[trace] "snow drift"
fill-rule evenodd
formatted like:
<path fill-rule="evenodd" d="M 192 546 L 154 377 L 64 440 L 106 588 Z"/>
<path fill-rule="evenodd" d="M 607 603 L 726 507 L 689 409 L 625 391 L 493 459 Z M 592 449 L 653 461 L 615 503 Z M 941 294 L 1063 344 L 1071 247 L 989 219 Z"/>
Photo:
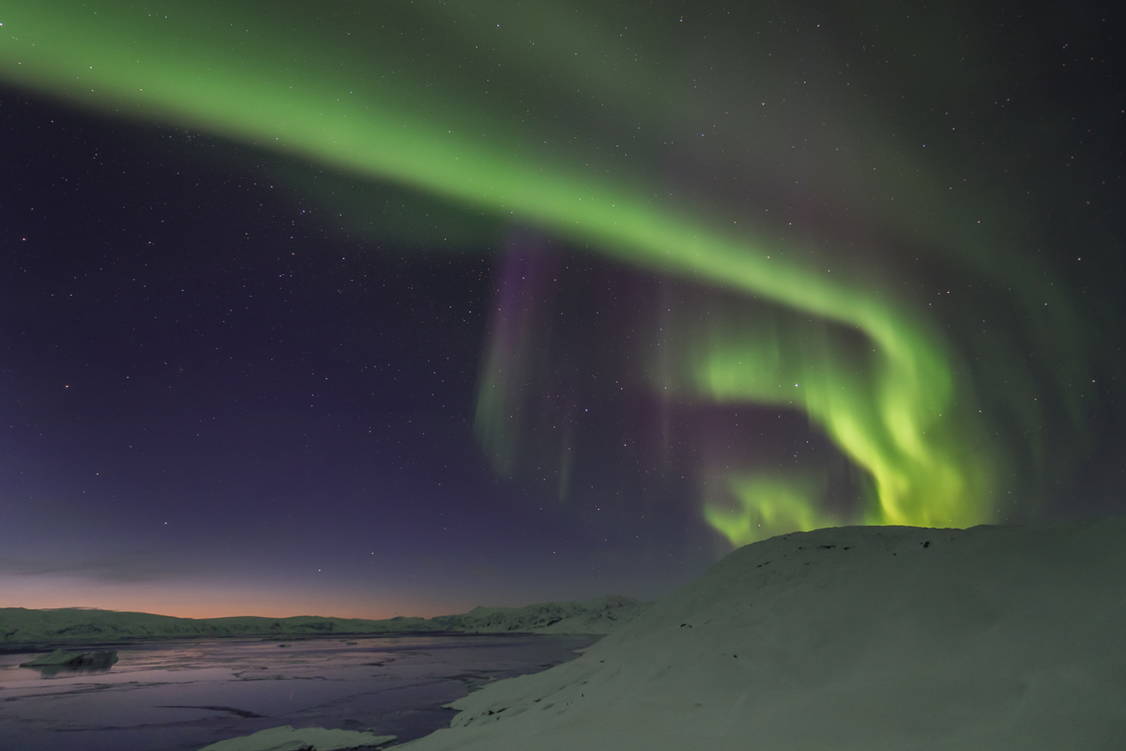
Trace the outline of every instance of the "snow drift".
<path fill-rule="evenodd" d="M 393 735 L 376 735 L 364 732 L 318 728 L 305 728 L 297 729 L 287 725 L 267 729 L 245 736 L 221 741 L 204 747 L 199 751 L 341 751 L 347 749 L 372 748 L 395 739 Z"/>
<path fill-rule="evenodd" d="M 572 661 L 541 673 L 497 682 L 452 704 L 461 711 L 450 728 L 398 747 L 406 751 L 574 751 L 725 749 L 872 751 L 1120 749 L 1126 746 L 1126 519 L 1049 527 L 979 527 L 964 531 L 890 527 L 838 528 L 782 536 L 738 549 L 713 567 L 702 579 L 655 605 Z"/>

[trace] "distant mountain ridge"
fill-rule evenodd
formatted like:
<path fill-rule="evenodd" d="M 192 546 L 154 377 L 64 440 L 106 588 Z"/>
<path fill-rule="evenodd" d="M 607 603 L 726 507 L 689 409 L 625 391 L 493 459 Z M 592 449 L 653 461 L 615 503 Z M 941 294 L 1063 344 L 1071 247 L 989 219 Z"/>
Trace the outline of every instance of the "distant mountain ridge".
<path fill-rule="evenodd" d="M 444 625 L 449 630 L 473 633 L 534 632 L 538 633 L 599 634 L 609 633 L 616 626 L 629 621 L 641 612 L 645 604 L 630 598 L 619 596 L 608 596 L 588 601 L 536 604 L 520 607 L 477 607 L 465 614 L 435 617 L 430 621 Z"/>
<path fill-rule="evenodd" d="M 89 642 L 188 637 L 265 636 L 287 636 L 446 632 L 473 633 L 517 633 L 604 634 L 632 619 L 644 609 L 645 603 L 623 596 L 608 596 L 582 602 L 542 603 L 521 607 L 499 608 L 478 607 L 467 613 L 430 618 L 404 617 L 376 620 L 307 616 L 276 618 L 248 616 L 196 619 L 143 613 L 77 608 L 48 609 L 0 608 L 0 647 L 76 642 Z"/>

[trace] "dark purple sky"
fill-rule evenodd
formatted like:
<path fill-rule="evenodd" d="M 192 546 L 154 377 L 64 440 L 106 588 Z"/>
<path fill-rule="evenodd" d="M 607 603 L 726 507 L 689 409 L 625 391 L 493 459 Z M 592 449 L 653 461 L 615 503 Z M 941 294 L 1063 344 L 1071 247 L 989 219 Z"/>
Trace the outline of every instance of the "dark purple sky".
<path fill-rule="evenodd" d="M 0 111 L 6 141 L 22 147 L 8 158 L 3 198 L 4 289 L 0 299 L 3 411 L 1 604 L 33 607 L 77 605 L 191 614 L 312 612 L 343 615 L 437 614 L 479 604 L 585 597 L 614 591 L 649 596 L 698 573 L 719 548 L 671 483 L 663 487 L 614 466 L 613 445 L 578 471 L 571 498 L 560 502 L 553 483 L 496 478 L 474 439 L 472 424 L 478 364 L 494 280 L 494 257 L 487 250 L 430 253 L 337 230 L 332 216 L 275 185 L 274 167 L 254 163 L 255 155 L 182 130 L 137 126 L 82 114 L 9 90 Z M 610 425 L 621 415 L 616 395 L 590 394 Z M 598 424 L 587 445 L 599 446 Z"/>
<path fill-rule="evenodd" d="M 773 337 L 780 360 L 841 365 L 842 387 L 865 382 L 876 347 L 839 320 L 667 269 L 539 229 L 534 219 L 358 175 L 339 175 L 284 148 L 133 117 L 94 97 L 80 110 L 27 83 L 0 89 L 0 606 L 87 606 L 188 615 L 418 615 L 618 593 L 650 599 L 692 579 L 732 547 L 703 509 L 743 504 L 774 530 L 877 518 L 874 467 L 843 428 L 830 438 L 829 416 L 878 414 L 854 394 L 893 392 L 856 387 L 834 412 L 804 405 L 797 377 L 779 385 L 794 398 L 691 399 L 654 385 L 701 373 L 690 354 Z M 847 278 L 939 340 L 956 397 L 920 442 L 922 455 L 941 443 L 989 478 L 984 519 L 1010 521 L 1119 513 L 1126 466 L 1123 335 L 1123 28 L 1095 2 L 1041 12 L 1018 4 L 869 3 L 846 12 L 834 4 L 573 4 L 465 6 L 463 15 L 398 3 L 392 13 L 340 2 L 312 14 L 305 3 L 200 3 L 175 40 L 206 58 L 229 35 L 248 34 L 248 69 L 306 71 L 318 95 L 344 81 L 377 81 L 423 112 L 453 110 L 467 149 L 538 155 L 642 201 L 667 201 L 708 229 L 749 231 L 797 266 Z M 25 3 L 21 16 L 1 17 L 0 43 L 14 42 L 45 7 Z M 766 496 L 753 477 L 781 478 L 816 500 Z M 157 29 L 142 3 L 115 7 L 127 29 Z M 482 409 L 478 388 L 498 373 L 493 401 Z M 766 370 L 760 346 L 739 368 Z M 230 13 L 232 23 L 212 29 L 204 20 Z M 571 185 L 545 170 L 545 186 Z M 376 42 L 352 34 L 359 20 Z"/>

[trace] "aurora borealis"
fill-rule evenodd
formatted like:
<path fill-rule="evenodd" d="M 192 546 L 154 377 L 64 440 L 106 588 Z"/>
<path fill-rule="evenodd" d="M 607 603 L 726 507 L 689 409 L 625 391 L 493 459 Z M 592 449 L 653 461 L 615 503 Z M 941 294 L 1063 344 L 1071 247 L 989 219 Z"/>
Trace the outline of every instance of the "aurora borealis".
<path fill-rule="evenodd" d="M 1058 513 L 1065 487 L 1102 494 L 1121 470 L 1090 458 L 1121 445 L 1107 430 L 1120 410 L 1115 285 L 1122 226 L 1112 220 L 1121 190 L 1107 134 L 1121 123 L 1121 100 L 1073 90 L 1073 76 L 1096 88 L 1112 47 L 1098 34 L 1109 22 L 1081 11 L 1059 23 L 1008 7 L 940 9 L 879 3 L 848 11 L 824 7 L 507 3 L 330 3 L 27 2 L 6 4 L 0 30 L 0 78 L 13 92 L 122 126 L 198 133 L 228 170 L 270 176 L 295 202 L 315 206 L 326 231 L 361 242 L 374 264 L 392 246 L 408 266 L 485 259 L 495 280 L 474 362 L 475 392 L 431 396 L 472 424 L 477 446 L 452 446 L 528 496 L 530 507 L 557 504 L 580 520 L 614 502 L 589 499 L 610 472 L 638 474 L 623 486 L 675 490 L 682 511 L 731 546 L 798 529 L 847 524 L 966 526 Z M 452 309 L 480 285 L 434 287 Z M 635 527 L 625 510 L 615 529 Z"/>

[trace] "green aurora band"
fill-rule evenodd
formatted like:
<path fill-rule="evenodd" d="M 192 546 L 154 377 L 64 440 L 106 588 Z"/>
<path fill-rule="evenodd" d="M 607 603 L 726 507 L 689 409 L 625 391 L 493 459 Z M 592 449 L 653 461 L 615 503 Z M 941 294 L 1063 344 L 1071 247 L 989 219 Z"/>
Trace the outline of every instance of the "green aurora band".
<path fill-rule="evenodd" d="M 544 148 L 536 148 L 504 112 L 462 106 L 432 90 L 423 79 L 370 75 L 371 66 L 353 65 L 348 51 L 288 25 L 265 39 L 241 32 L 256 21 L 241 16 L 237 3 L 226 9 L 206 3 L 77 3 L 26 1 L 5 3 L 0 34 L 0 75 L 5 81 L 107 113 L 195 128 L 363 177 L 393 183 L 529 225 L 584 249 L 648 270 L 741 293 L 778 307 L 771 327 L 719 326 L 706 337 L 682 336 L 672 368 L 650 376 L 653 387 L 679 399 L 784 405 L 803 411 L 871 481 L 872 495 L 847 514 L 823 511 L 818 486 L 803 479 L 732 472 L 725 478 L 726 498 L 711 499 L 703 512 L 707 521 L 735 545 L 781 532 L 844 523 L 967 526 L 996 518 L 996 471 L 1005 453 L 992 440 L 956 354 L 939 329 L 911 304 L 860 272 L 808 263 L 724 218 L 657 198 L 643 180 L 581 166 Z M 495 452 L 514 439 L 506 418 L 512 407 L 502 364 L 493 353 L 484 366 L 476 421 L 484 443 Z M 864 357 L 838 340 L 859 335 L 867 345 Z"/>

